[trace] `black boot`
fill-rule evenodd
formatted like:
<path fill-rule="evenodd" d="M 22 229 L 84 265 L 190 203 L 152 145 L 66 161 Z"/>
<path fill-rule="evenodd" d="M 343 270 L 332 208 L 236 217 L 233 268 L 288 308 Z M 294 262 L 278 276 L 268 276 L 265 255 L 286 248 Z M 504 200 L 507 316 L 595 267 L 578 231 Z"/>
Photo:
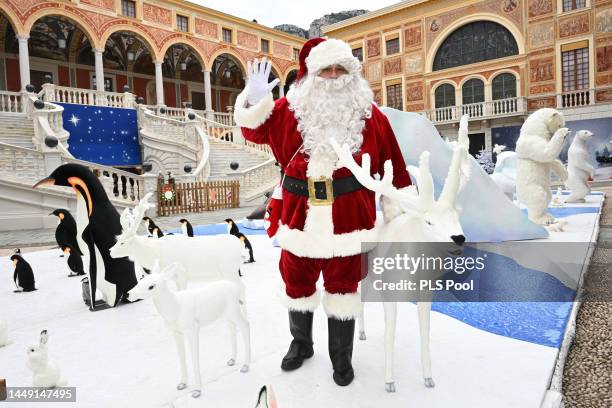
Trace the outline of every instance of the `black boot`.
<path fill-rule="evenodd" d="M 345 386 L 350 384 L 354 378 L 354 372 L 351 363 L 355 324 L 355 320 L 341 320 L 333 318 L 328 318 L 328 331 L 329 353 L 334 372 L 333 377 L 334 381 L 340 386 Z"/>
<path fill-rule="evenodd" d="M 294 370 L 301 367 L 304 359 L 312 357 L 313 353 L 312 328 L 313 320 L 313 312 L 289 311 L 289 317 L 290 331 L 293 337 L 290 347 L 281 364 L 281 368 L 286 371 Z"/>

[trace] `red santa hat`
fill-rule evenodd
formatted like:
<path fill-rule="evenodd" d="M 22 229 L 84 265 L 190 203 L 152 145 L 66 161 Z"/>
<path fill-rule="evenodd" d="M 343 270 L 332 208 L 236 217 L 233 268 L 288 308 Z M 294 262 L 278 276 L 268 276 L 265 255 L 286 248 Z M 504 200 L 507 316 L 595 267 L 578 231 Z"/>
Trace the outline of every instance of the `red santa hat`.
<path fill-rule="evenodd" d="M 353 56 L 351 48 L 346 42 L 335 39 L 314 38 L 307 41 L 303 46 L 299 54 L 299 69 L 297 79 L 299 81 L 309 73 L 317 73 L 324 68 L 333 64 L 341 65 L 351 74 L 361 71 L 361 65 L 358 59 Z"/>

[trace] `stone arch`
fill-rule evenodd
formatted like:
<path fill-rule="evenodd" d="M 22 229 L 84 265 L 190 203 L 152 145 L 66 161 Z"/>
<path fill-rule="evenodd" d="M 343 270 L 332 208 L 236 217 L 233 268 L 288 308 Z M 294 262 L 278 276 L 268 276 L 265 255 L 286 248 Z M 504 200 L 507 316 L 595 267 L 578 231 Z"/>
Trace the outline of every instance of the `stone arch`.
<path fill-rule="evenodd" d="M 492 13 L 476 13 L 457 19 L 442 31 L 432 43 L 426 55 L 425 64 L 425 73 L 431 73 L 433 70 L 433 65 L 435 57 L 442 43 L 457 29 L 467 24 L 479 21 L 490 21 L 501 25 L 509 30 L 517 44 L 518 48 L 518 55 L 525 54 L 525 40 L 521 29 L 514 23 L 510 20 Z"/>
<path fill-rule="evenodd" d="M 135 26 L 126 24 L 121 24 L 119 25 L 112 26 L 104 32 L 101 38 L 99 43 L 96 47 L 100 49 L 104 49 L 109 38 L 113 34 L 117 32 L 129 32 L 134 34 L 139 37 L 139 39 L 147 48 L 153 60 L 163 60 L 164 54 L 159 55 L 154 45 L 155 41 L 144 31 Z"/>
<path fill-rule="evenodd" d="M 237 64 L 241 70 L 242 74 L 246 79 L 248 73 L 246 72 L 247 64 L 239 54 L 231 49 L 225 48 L 216 51 L 208 60 L 205 69 L 212 70 L 213 65 L 216 58 L 223 54 L 227 54 L 231 56 L 236 60 Z"/>
<path fill-rule="evenodd" d="M 484 76 L 483 75 L 478 73 L 474 73 L 466 76 L 463 78 L 461 80 L 457 85 L 458 89 L 462 89 L 463 85 L 468 81 L 472 79 L 479 79 L 483 82 L 484 86 L 490 85 L 490 81 Z"/>
<path fill-rule="evenodd" d="M 285 73 L 282 79 L 282 81 L 285 85 L 286 83 L 288 78 L 291 73 L 295 71 L 296 75 L 299 70 L 299 66 L 296 64 L 286 68 Z"/>
<path fill-rule="evenodd" d="M 98 47 L 98 37 L 90 29 L 86 21 L 78 15 L 74 13 L 69 9 L 61 9 L 49 8 L 47 9 L 43 9 L 31 15 L 24 24 L 24 30 L 26 35 L 29 35 L 36 21 L 44 17 L 51 17 L 53 16 L 67 19 L 74 23 L 83 33 L 87 38 L 93 49 Z"/>
<path fill-rule="evenodd" d="M 198 47 L 194 42 L 189 39 L 185 37 L 177 37 L 166 42 L 160 50 L 160 57 L 164 58 L 168 50 L 172 46 L 181 44 L 187 46 L 191 49 L 198 60 L 203 69 L 207 69 L 205 65 L 205 59 Z"/>
<path fill-rule="evenodd" d="M 27 31 L 25 30 L 23 25 L 21 24 L 19 19 L 10 8 L 6 7 L 2 7 L 0 10 L 0 15 L 4 16 L 12 27 L 16 35 L 29 35 L 29 30 Z"/>

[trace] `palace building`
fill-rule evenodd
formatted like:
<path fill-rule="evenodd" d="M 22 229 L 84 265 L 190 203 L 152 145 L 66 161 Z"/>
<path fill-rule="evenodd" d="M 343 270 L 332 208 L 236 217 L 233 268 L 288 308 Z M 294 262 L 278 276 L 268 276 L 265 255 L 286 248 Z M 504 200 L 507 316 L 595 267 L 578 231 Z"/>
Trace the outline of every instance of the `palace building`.
<path fill-rule="evenodd" d="M 282 95 L 296 76 L 297 70 L 296 54 L 305 40 L 271 28 L 181 0 L 58 0 L 52 1 L 30 0 L 0 0 L 0 90 L 21 91 L 26 84 L 33 84 L 37 93 L 45 81 L 60 87 L 101 90 L 109 92 L 123 92 L 125 87 L 145 99 L 146 104 L 181 108 L 184 102 L 191 102 L 194 109 L 221 112 L 231 109 L 237 94 L 244 86 L 247 60 L 265 56 L 273 61 L 272 77 L 280 78 L 282 86 L 275 89 L 276 96 Z"/>
<path fill-rule="evenodd" d="M 323 28 L 325 35 L 350 42 L 355 56 L 363 62 L 364 74 L 372 86 L 378 104 L 425 115 L 434 123 L 443 137 L 455 137 L 460 116 L 467 113 L 471 116 L 470 127 L 471 153 L 477 153 L 481 148 L 491 149 L 494 143 L 504 144 L 512 149 L 524 118 L 537 108 L 550 107 L 562 110 L 572 130 L 576 127 L 594 129 L 594 133 L 605 132 L 607 137 L 612 124 L 612 0 L 478 0 L 474 1 L 422 0 L 410 0 L 346 20 Z"/>

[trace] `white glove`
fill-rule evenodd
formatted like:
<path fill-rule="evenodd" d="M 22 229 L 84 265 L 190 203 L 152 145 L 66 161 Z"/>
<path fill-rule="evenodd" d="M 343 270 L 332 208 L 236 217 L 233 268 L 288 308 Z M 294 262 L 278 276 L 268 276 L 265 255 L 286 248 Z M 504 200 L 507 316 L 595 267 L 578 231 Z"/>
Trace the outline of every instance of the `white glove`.
<path fill-rule="evenodd" d="M 251 106 L 255 105 L 269 93 L 281 81 L 275 78 L 272 82 L 268 83 L 268 79 L 271 71 L 272 65 L 271 61 L 267 61 L 265 57 L 260 62 L 257 58 L 252 62 L 247 62 L 247 67 L 248 81 L 246 86 L 247 92 L 247 101 L 250 107 Z"/>

